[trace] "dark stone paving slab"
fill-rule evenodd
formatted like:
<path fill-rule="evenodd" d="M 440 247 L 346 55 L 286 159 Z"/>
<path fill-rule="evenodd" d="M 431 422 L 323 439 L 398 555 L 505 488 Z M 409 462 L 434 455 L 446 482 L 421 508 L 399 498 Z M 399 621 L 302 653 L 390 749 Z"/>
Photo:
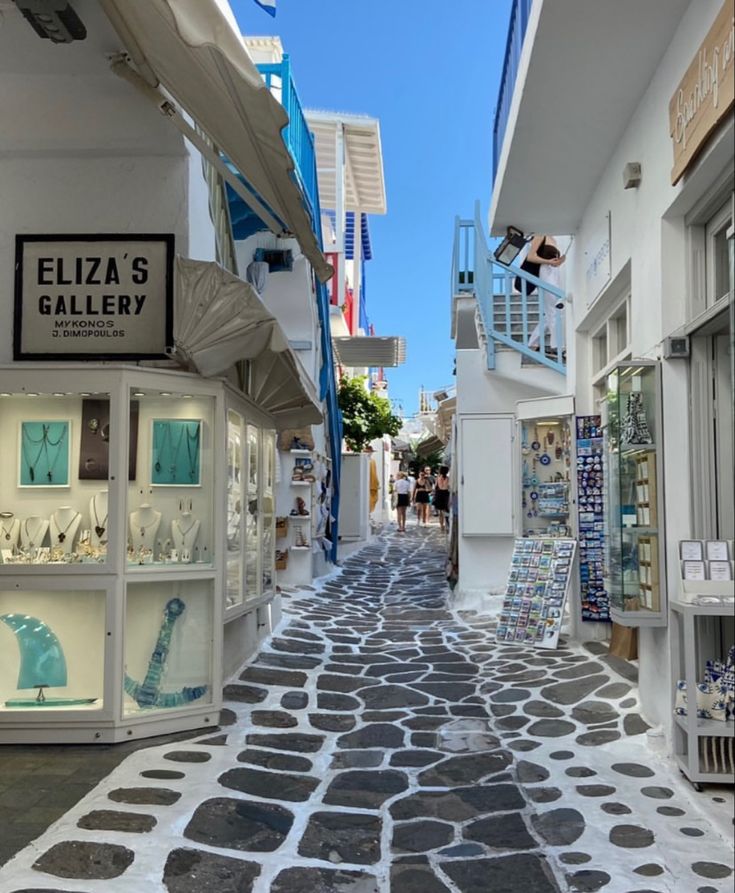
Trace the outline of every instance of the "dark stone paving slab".
<path fill-rule="evenodd" d="M 255 666 L 249 666 L 239 676 L 240 680 L 247 682 L 271 686 L 282 686 L 292 688 L 302 688 L 307 682 L 307 674 L 302 671 L 280 669 Z"/>
<path fill-rule="evenodd" d="M 249 748 L 239 753 L 237 758 L 239 762 L 247 763 L 276 771 L 299 772 L 309 772 L 313 766 L 311 760 L 301 756 L 257 750 Z"/>
<path fill-rule="evenodd" d="M 536 783 L 544 781 L 550 777 L 550 773 L 546 768 L 530 761 L 522 760 L 517 763 L 516 769 L 518 780 L 525 784 Z"/>
<path fill-rule="evenodd" d="M 66 841 L 53 846 L 33 864 L 33 869 L 59 877 L 80 880 L 103 880 L 120 877 L 134 861 L 134 854 L 132 850 L 120 845 L 82 841 Z"/>
<path fill-rule="evenodd" d="M 340 736 L 337 740 L 337 747 L 346 749 L 361 748 L 367 749 L 372 748 L 397 749 L 404 745 L 404 733 L 398 726 L 387 724 L 370 724 L 356 731 Z"/>
<path fill-rule="evenodd" d="M 436 875 L 430 867 L 423 865 L 400 863 L 391 865 L 390 882 L 390 893 L 450 893 L 449 889 Z"/>
<path fill-rule="evenodd" d="M 251 715 L 251 719 L 254 725 L 275 728 L 292 728 L 298 725 L 298 720 L 289 713 L 282 711 L 253 711 Z"/>
<path fill-rule="evenodd" d="M 306 857 L 320 859 L 335 864 L 340 862 L 369 865 L 378 862 L 381 856 L 380 842 L 382 822 L 379 818 L 369 815 L 340 812 L 323 812 L 313 814 L 298 847 L 299 854 Z"/>
<path fill-rule="evenodd" d="M 611 876 L 605 872 L 588 869 L 584 869 L 567 875 L 566 879 L 569 884 L 569 889 L 575 893 L 595 893 L 611 882 Z"/>
<path fill-rule="evenodd" d="M 355 751 L 343 751 L 335 754 L 332 759 L 331 765 L 331 769 L 372 768 L 380 766 L 384 759 L 384 755 L 382 751 L 357 750 Z"/>
<path fill-rule="evenodd" d="M 217 854 L 186 848 L 172 850 L 167 859 L 163 874 L 163 884 L 170 893 L 252 893 L 254 883 L 261 871 L 260 866 L 255 863 Z"/>
<path fill-rule="evenodd" d="M 152 831 L 157 823 L 155 817 L 139 813 L 110 810 L 95 810 L 78 819 L 77 826 L 84 829 L 117 831 L 135 833 L 146 833 Z"/>
<path fill-rule="evenodd" d="M 306 708 L 309 702 L 309 697 L 307 693 L 303 692 L 287 692 L 281 698 L 281 706 L 286 710 L 298 710 Z"/>
<path fill-rule="evenodd" d="M 264 665 L 289 669 L 311 670 L 317 667 L 321 664 L 321 658 L 309 657 L 301 655 L 276 654 L 265 652 L 261 652 L 255 663 Z"/>
<path fill-rule="evenodd" d="M 264 734 L 248 734 L 246 740 L 247 744 L 259 747 L 263 747 L 299 753 L 315 753 L 320 750 L 325 740 L 324 736 L 312 735 L 304 733 Z"/>
<path fill-rule="evenodd" d="M 561 682 L 546 687 L 541 690 L 541 697 L 556 704 L 567 706 L 580 702 L 590 694 L 609 681 L 609 677 L 604 675 L 595 675 L 576 680 Z"/>
<path fill-rule="evenodd" d="M 109 799 L 118 802 L 133 804 L 161 805 L 166 806 L 171 805 L 180 799 L 182 793 L 164 788 L 147 788 L 121 788 L 111 791 L 108 795 Z"/>
<path fill-rule="evenodd" d="M 401 685 L 392 684 L 388 685 L 381 685 L 364 689 L 359 694 L 368 709 L 379 709 L 410 707 L 419 707 L 429 704 L 429 698 L 424 694 Z"/>
<path fill-rule="evenodd" d="M 640 826 L 634 825 L 617 825 L 610 830 L 609 839 L 613 844 L 622 848 L 646 848 L 654 843 L 654 834 L 649 830 Z"/>
<path fill-rule="evenodd" d="M 375 877 L 362 872 L 316 868 L 290 868 L 281 872 L 275 879 L 271 887 L 270 893 L 379 893 L 378 881 Z"/>
<path fill-rule="evenodd" d="M 312 714 L 309 715 L 309 723 L 315 728 L 321 731 L 334 732 L 346 732 L 352 730 L 356 724 L 356 720 L 352 715 L 346 714 Z"/>
<path fill-rule="evenodd" d="M 447 845 L 454 839 L 454 825 L 443 822 L 428 820 L 418 820 L 413 822 L 399 823 L 394 826 L 392 845 L 393 851 L 397 853 L 422 853 L 431 851 Z"/>
<path fill-rule="evenodd" d="M 317 695 L 317 706 L 319 710 L 327 710 L 353 712 L 359 710 L 361 706 L 360 701 L 349 695 L 322 692 Z"/>
<path fill-rule="evenodd" d="M 584 817 L 578 810 L 569 808 L 558 808 L 532 817 L 531 821 L 536 832 L 549 844 L 553 846 L 567 846 L 575 842 L 583 833 L 586 826 Z"/>
<path fill-rule="evenodd" d="M 513 758 L 505 751 L 496 751 L 498 752 L 471 754 L 473 755 L 452 757 L 421 773 L 418 778 L 419 784 L 428 787 L 450 787 L 459 786 L 474 781 L 480 781 L 487 777 L 501 772 L 511 764 Z"/>
<path fill-rule="evenodd" d="M 286 838 L 293 823 L 293 813 L 275 804 L 263 804 L 227 798 L 215 798 L 204 802 L 195 811 L 184 832 L 184 836 L 196 842 L 216 847 L 252 852 L 272 852 L 279 848 Z"/>
<path fill-rule="evenodd" d="M 164 759 L 175 762 L 194 763 L 203 763 L 211 760 L 211 754 L 206 752 L 198 751 L 171 751 L 163 755 Z"/>
<path fill-rule="evenodd" d="M 268 695 L 268 690 L 249 685 L 230 684 L 224 687 L 223 692 L 224 699 L 237 702 L 253 704 L 260 703 L 266 699 Z"/>
<path fill-rule="evenodd" d="M 253 769 L 238 768 L 229 770 L 219 777 L 219 781 L 224 787 L 267 799 L 296 802 L 307 801 L 318 785 L 320 780 L 307 776 L 296 776 L 281 772 L 265 772 Z"/>
<path fill-rule="evenodd" d="M 374 809 L 379 808 L 384 801 L 406 790 L 409 784 L 404 773 L 394 770 L 383 770 L 381 771 L 350 771 L 340 774 L 331 782 L 323 799 L 324 804 L 349 806 L 357 808 Z"/>
<path fill-rule="evenodd" d="M 145 770 L 140 773 L 141 776 L 147 778 L 163 780 L 172 780 L 185 778 L 186 774 L 182 771 L 167 769 L 153 769 L 151 770 Z"/>
<path fill-rule="evenodd" d="M 521 815 L 517 813 L 513 813 L 500 816 L 484 818 L 471 823 L 464 829 L 463 834 L 466 839 L 485 844 L 493 849 L 506 850 L 518 850 L 535 849 L 538 845 L 537 841 L 532 837 Z"/>
<path fill-rule="evenodd" d="M 491 891 L 501 893 L 559 893 L 559 888 L 548 865 L 542 857 L 529 854 L 507 856 L 494 859 L 471 859 L 442 863 L 442 869 L 452 880 L 462 893 L 483 893 Z"/>
<path fill-rule="evenodd" d="M 448 821 L 464 821 L 486 814 L 524 809 L 525 801 L 517 786 L 510 784 L 495 784 L 482 786 L 461 787 L 445 792 L 424 792 L 412 794 L 392 804 L 389 811 L 395 821 L 424 817 L 442 819 Z"/>

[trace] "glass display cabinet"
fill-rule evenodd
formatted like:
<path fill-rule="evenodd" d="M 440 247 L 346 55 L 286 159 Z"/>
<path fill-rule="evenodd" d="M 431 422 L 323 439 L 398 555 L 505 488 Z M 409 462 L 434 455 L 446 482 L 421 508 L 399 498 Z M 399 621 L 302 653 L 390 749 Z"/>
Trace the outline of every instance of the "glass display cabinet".
<path fill-rule="evenodd" d="M 573 521 L 570 507 L 573 501 L 574 466 L 573 461 L 573 400 L 563 397 L 519 402 L 518 408 L 521 449 L 521 534 L 527 536 L 569 537 L 573 535 Z"/>
<path fill-rule="evenodd" d="M 611 618 L 617 623 L 629 626 L 664 626 L 667 621 L 663 518 L 663 469 L 661 401 L 661 371 L 658 361 L 621 362 L 609 376 L 607 387 L 606 467 L 608 473 L 607 490 L 607 588 L 610 594 Z"/>
<path fill-rule="evenodd" d="M 220 714 L 224 565 L 220 545 L 231 542 L 225 535 L 227 495 L 239 471 L 236 461 L 228 468 L 224 384 L 179 372 L 93 365 L 48 368 L 36 364 L 2 371 L 4 392 L 0 393 L 0 437 L 5 461 L 0 464 L 0 742 L 112 742 L 216 725 Z"/>

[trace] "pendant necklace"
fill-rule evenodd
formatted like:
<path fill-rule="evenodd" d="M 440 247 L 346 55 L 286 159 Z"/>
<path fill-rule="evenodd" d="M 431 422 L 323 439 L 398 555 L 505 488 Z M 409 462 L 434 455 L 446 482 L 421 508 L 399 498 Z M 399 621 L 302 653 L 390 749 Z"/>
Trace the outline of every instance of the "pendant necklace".
<path fill-rule="evenodd" d="M 185 531 L 182 529 L 180 521 L 176 520 L 176 524 L 180 535 L 183 541 L 185 541 L 186 537 L 190 531 L 194 528 L 197 523 L 196 518 Z"/>
<path fill-rule="evenodd" d="M 31 483 L 35 483 L 35 469 L 46 445 L 48 431 L 46 425 L 42 425 L 42 437 L 37 440 L 33 439 L 24 424 L 22 431 L 23 436 L 22 441 L 22 447 L 23 457 L 28 468 Z M 40 444 L 38 452 L 32 463 L 28 455 L 28 444 Z"/>
<path fill-rule="evenodd" d="M 101 522 L 99 519 L 96 506 L 96 497 L 93 497 L 92 502 L 92 510 L 93 512 L 95 525 L 94 530 L 99 540 L 102 541 L 102 537 L 105 532 L 109 514 L 109 510 Z"/>
<path fill-rule="evenodd" d="M 189 466 L 189 476 L 191 481 L 194 482 L 196 475 L 198 460 L 200 437 L 200 428 L 198 423 L 196 423 L 195 432 L 192 436 L 188 426 L 186 427 L 187 445 L 187 451 Z"/>
<path fill-rule="evenodd" d="M 49 431 L 46 432 L 47 436 L 46 438 L 45 449 L 47 460 L 47 477 L 50 484 L 53 480 L 53 474 L 62 451 L 62 442 L 66 434 L 66 428 L 64 427 L 61 432 L 57 441 L 53 443 L 48 436 Z M 50 462 L 48 452 L 48 446 L 57 447 L 57 451 L 53 463 Z"/>
<path fill-rule="evenodd" d="M 161 458 L 162 458 L 167 440 L 170 442 L 170 427 L 169 423 L 162 423 L 163 427 L 160 437 L 159 444 L 156 451 L 156 455 L 157 459 L 154 466 L 155 471 L 159 473 L 161 472 Z"/>
<path fill-rule="evenodd" d="M 34 534 L 30 534 L 28 525 L 30 519 L 26 519 L 24 523 L 25 539 L 30 549 L 35 548 L 35 540 L 41 532 L 44 523 L 43 519 L 38 523 Z"/>
<path fill-rule="evenodd" d="M 10 541 L 12 536 L 12 530 L 13 532 L 15 522 L 11 521 L 10 531 L 7 530 L 4 523 L 1 526 L 2 532 L 6 541 Z"/>
<path fill-rule="evenodd" d="M 153 526 L 161 518 L 157 518 L 153 517 L 155 518 L 149 523 L 145 525 L 143 524 L 139 524 L 140 536 L 144 538 L 146 530 Z"/>
<path fill-rule="evenodd" d="M 63 530 L 60 529 L 60 525 L 56 513 L 52 516 L 56 525 L 59 530 L 57 537 L 59 543 L 64 543 L 68 531 L 74 523 L 80 516 L 79 512 L 75 512 L 72 518 Z"/>

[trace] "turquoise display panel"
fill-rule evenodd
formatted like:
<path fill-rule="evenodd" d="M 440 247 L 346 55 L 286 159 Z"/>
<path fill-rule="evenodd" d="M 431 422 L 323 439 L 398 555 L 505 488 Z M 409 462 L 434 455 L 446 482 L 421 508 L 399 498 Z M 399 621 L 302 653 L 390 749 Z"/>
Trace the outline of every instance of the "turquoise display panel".
<path fill-rule="evenodd" d="M 19 487 L 69 487 L 69 457 L 70 421 L 21 421 L 20 438 Z"/>
<path fill-rule="evenodd" d="M 179 419 L 173 420 L 153 419 L 151 467 L 151 484 L 163 486 L 199 486 L 201 482 L 201 446 L 202 424 L 200 419 Z"/>

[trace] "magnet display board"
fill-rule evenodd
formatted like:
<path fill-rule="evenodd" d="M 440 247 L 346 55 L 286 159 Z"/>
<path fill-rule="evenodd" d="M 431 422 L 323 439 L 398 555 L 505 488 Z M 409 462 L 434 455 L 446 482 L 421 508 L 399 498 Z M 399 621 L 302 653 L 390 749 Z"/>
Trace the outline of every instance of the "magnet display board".
<path fill-rule="evenodd" d="M 572 539 L 528 538 L 515 539 L 505 596 L 496 632 L 496 641 L 500 643 L 520 643 L 546 649 L 557 648 L 575 555 L 576 541 Z"/>

